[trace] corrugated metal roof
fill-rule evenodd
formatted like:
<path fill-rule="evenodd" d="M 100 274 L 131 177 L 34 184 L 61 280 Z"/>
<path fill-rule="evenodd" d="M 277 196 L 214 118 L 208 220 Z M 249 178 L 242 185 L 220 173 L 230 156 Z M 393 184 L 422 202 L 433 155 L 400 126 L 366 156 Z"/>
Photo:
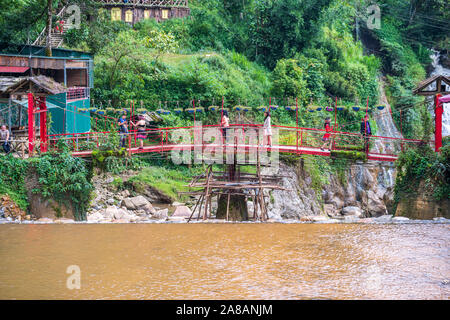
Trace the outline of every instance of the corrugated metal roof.
<path fill-rule="evenodd" d="M 0 66 L 0 72 L 5 73 L 22 73 L 26 72 L 29 68 L 30 67 L 23 67 L 5 66 Z"/>

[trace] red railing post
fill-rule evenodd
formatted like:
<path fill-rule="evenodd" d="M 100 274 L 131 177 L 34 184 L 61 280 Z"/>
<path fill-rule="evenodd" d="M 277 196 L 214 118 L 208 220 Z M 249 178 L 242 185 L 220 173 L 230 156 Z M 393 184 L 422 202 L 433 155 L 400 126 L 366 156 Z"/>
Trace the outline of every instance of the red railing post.
<path fill-rule="evenodd" d="M 441 147 L 442 147 L 442 122 L 443 108 L 443 104 L 439 103 L 439 99 L 441 96 L 441 94 L 437 94 L 435 97 L 435 152 L 439 152 Z"/>
<path fill-rule="evenodd" d="M 296 97 L 296 151 L 298 154 L 298 146 L 299 148 L 298 141 L 299 143 L 298 138 L 298 97 Z"/>
<path fill-rule="evenodd" d="M 47 115 L 46 98 L 42 96 L 39 100 L 40 121 L 40 139 L 41 143 L 40 145 L 40 149 L 42 153 L 47 152 Z"/>
<path fill-rule="evenodd" d="M 29 154 L 31 155 L 33 151 L 35 142 L 35 121 L 34 117 L 35 101 L 32 93 L 28 93 L 28 144 Z"/>

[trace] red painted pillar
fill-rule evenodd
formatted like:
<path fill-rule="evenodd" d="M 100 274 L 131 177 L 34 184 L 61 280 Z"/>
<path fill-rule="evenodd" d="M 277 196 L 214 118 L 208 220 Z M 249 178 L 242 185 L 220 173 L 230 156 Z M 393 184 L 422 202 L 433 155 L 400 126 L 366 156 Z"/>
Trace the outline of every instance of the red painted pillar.
<path fill-rule="evenodd" d="M 41 146 L 40 144 L 41 153 L 47 152 L 47 122 L 46 124 L 47 112 L 46 101 L 45 97 L 42 97 L 39 101 L 40 121 L 40 134 Z"/>
<path fill-rule="evenodd" d="M 31 155 L 33 151 L 34 147 L 35 135 L 35 128 L 34 113 L 35 105 L 34 98 L 32 93 L 28 93 L 28 140 L 29 154 Z"/>
<path fill-rule="evenodd" d="M 298 99 L 296 96 L 296 150 L 298 154 Z"/>
<path fill-rule="evenodd" d="M 439 99 L 442 95 L 438 94 L 435 97 L 435 151 L 439 153 L 441 146 L 442 148 L 442 122 L 443 108 L 443 104 L 439 104 Z"/>

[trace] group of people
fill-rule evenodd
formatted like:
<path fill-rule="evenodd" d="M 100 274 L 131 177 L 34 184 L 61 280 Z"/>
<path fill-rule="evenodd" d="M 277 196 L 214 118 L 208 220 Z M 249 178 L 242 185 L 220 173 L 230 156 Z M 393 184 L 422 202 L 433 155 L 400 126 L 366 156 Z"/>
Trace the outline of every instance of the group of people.
<path fill-rule="evenodd" d="M 138 139 L 140 144 L 139 149 L 143 149 L 143 143 L 146 138 L 146 122 L 143 116 L 139 115 L 136 123 L 130 120 L 130 124 L 137 129 L 137 134 L 136 138 Z M 124 113 L 118 120 L 120 139 L 120 148 L 126 148 L 127 142 L 127 138 L 129 133 L 126 115 Z M 360 127 L 360 132 L 364 139 L 364 148 L 366 152 L 368 152 L 369 146 L 369 140 L 372 133 L 370 124 L 367 113 L 363 119 L 362 119 Z M 323 144 L 320 148 L 321 150 L 325 150 L 325 148 L 331 149 L 331 138 L 333 129 L 331 125 L 331 120 L 328 116 L 324 122 L 325 133 L 322 138 Z M 267 141 L 267 146 L 272 146 L 272 133 L 270 112 L 266 111 L 264 114 L 264 122 L 263 126 L 264 134 L 264 141 Z M 223 141 L 226 141 L 227 135 L 227 131 L 230 125 L 228 113 L 225 109 L 222 113 L 221 122 Z M 9 137 L 9 132 L 6 128 L 6 126 L 2 126 L 0 132 L 0 137 L 1 141 L 7 141 Z M 6 148 L 10 148 L 4 145 L 2 146 L 7 153 Z"/>
<path fill-rule="evenodd" d="M 360 132 L 364 139 L 364 149 L 366 153 L 369 151 L 369 143 L 370 137 L 372 134 L 370 123 L 368 119 L 368 115 L 366 114 L 364 118 L 362 120 L 360 126 Z M 331 149 L 331 133 L 329 133 L 333 130 L 330 124 L 331 124 L 331 120 L 328 116 L 325 120 L 324 124 L 324 128 L 326 132 L 322 138 L 323 144 L 320 148 L 323 152 L 326 146 L 330 149 Z"/>
<path fill-rule="evenodd" d="M 362 119 L 360 127 L 360 132 L 364 139 L 364 146 L 365 152 L 369 152 L 369 141 L 372 134 L 370 123 L 368 119 L 367 113 L 363 119 Z M 263 126 L 264 134 L 264 140 L 267 141 L 267 146 L 272 146 L 272 138 L 271 119 L 270 112 L 266 111 L 264 114 L 264 122 Z M 323 144 L 320 149 L 324 151 L 326 146 L 331 151 L 331 133 L 333 129 L 331 125 L 331 120 L 328 116 L 324 122 L 324 128 L 326 132 L 322 138 Z M 221 122 L 222 130 L 224 141 L 226 140 L 227 130 L 229 126 L 229 119 L 227 111 L 223 111 L 223 114 Z"/>
<path fill-rule="evenodd" d="M 271 147 L 272 145 L 272 136 L 271 121 L 270 112 L 266 111 L 264 114 L 264 122 L 263 126 L 264 134 L 264 141 L 267 141 L 267 146 Z M 228 113 L 225 109 L 222 115 L 221 123 L 223 140 L 224 142 L 226 141 L 228 126 L 229 128 L 229 118 Z"/>
<path fill-rule="evenodd" d="M 144 141 L 146 138 L 146 122 L 143 116 L 139 114 L 138 119 L 138 120 L 135 124 L 130 118 L 130 124 L 137 129 L 137 132 L 136 137 L 139 141 L 140 145 L 139 146 L 139 150 L 142 150 Z M 118 120 L 120 140 L 120 147 L 122 148 L 126 148 L 127 144 L 127 139 L 129 132 L 126 116 L 124 113 Z"/>

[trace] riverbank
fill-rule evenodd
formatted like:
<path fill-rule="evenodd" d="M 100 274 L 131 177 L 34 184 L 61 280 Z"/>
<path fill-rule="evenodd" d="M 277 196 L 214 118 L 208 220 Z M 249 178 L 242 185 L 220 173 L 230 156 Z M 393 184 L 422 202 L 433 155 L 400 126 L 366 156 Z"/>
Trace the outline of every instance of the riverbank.
<path fill-rule="evenodd" d="M 273 219 L 269 219 L 265 222 L 255 221 L 226 221 L 222 219 L 197 220 L 195 216 L 188 224 L 450 224 L 450 219 L 439 217 L 432 220 L 412 219 L 405 217 L 394 217 L 387 215 L 373 218 L 357 218 L 355 217 L 338 219 L 321 216 L 306 216 L 300 220 L 288 219 L 277 220 Z M 95 221 L 90 220 L 86 221 L 76 221 L 72 219 L 65 219 L 67 218 L 57 219 L 43 218 L 36 220 L 13 220 L 6 218 L 0 218 L 0 225 L 7 224 L 83 224 L 168 224 L 187 224 L 189 219 L 182 217 L 169 217 L 165 219 L 149 219 L 138 221 L 124 221 L 123 219 Z"/>

